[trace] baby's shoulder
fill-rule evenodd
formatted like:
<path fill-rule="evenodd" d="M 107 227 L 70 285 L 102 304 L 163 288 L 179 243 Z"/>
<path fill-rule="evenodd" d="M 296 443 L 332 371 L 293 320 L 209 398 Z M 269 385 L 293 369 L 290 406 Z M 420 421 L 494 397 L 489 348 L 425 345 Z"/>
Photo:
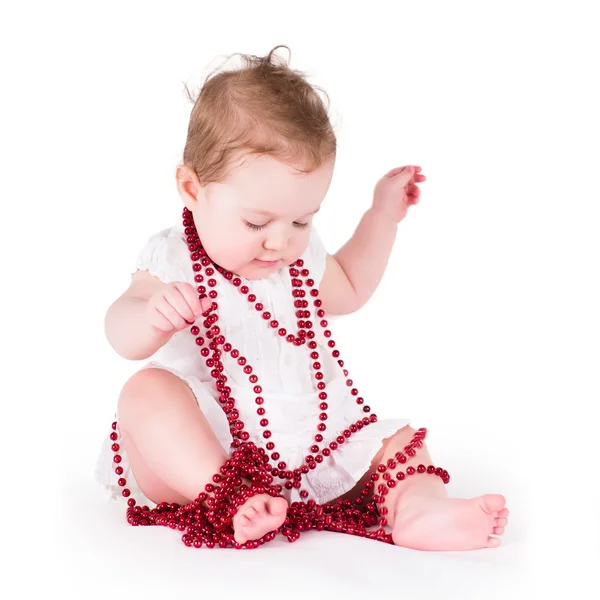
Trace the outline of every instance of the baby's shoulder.
<path fill-rule="evenodd" d="M 136 270 L 146 270 L 166 283 L 174 281 L 193 281 L 193 268 L 190 260 L 188 247 L 185 232 L 182 226 L 174 225 L 156 232 L 148 238 L 139 253 L 135 264 Z"/>

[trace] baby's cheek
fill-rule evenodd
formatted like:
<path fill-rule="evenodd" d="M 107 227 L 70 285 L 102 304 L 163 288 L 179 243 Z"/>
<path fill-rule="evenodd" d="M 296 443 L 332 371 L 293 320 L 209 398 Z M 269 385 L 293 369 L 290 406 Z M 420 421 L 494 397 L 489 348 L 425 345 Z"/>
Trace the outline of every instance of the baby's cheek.
<path fill-rule="evenodd" d="M 304 233 L 295 240 L 293 244 L 293 256 L 289 257 L 295 260 L 304 254 L 304 253 L 308 247 L 310 238 L 310 230 L 306 233 Z"/>
<path fill-rule="evenodd" d="M 252 238 L 248 239 L 248 236 L 241 234 L 233 235 L 232 233 L 224 242 L 226 246 L 225 252 L 229 263 L 238 267 L 243 266 L 257 257 L 256 243 Z"/>

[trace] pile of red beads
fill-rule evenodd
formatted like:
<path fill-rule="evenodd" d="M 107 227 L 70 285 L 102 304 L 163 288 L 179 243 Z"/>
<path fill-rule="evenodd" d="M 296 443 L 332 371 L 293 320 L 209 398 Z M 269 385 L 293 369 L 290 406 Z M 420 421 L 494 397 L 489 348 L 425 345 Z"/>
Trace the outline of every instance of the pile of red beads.
<path fill-rule="evenodd" d="M 230 427 L 233 453 L 196 500 L 185 506 L 163 503 L 154 508 L 135 506 L 135 499 L 128 498 L 127 521 L 133 525 L 163 525 L 186 532 L 182 539 L 186 545 L 254 548 L 274 538 L 279 529 L 267 534 L 260 539 L 240 545 L 233 540 L 232 518 L 238 507 L 254 494 L 261 493 L 278 496 L 284 487 L 300 489 L 299 495 L 305 499 L 309 492 L 300 488 L 303 475 L 316 468 L 354 433 L 378 419 L 374 413 L 360 418 L 321 448 L 327 426 L 328 410 L 326 383 L 320 360 L 312 318 L 322 327 L 327 347 L 342 370 L 351 394 L 363 413 L 370 413 L 370 408 L 353 385 L 331 335 L 319 295 L 309 271 L 300 258 L 289 267 L 298 331 L 292 334 L 272 316 L 238 276 L 212 263 L 201 244 L 190 212 L 186 208 L 182 217 L 199 297 L 212 299 L 211 309 L 203 315 L 204 336 L 200 335 L 200 328 L 194 324 L 190 330 L 216 384 L 221 406 L 227 416 Z M 254 370 L 245 357 L 226 340 L 218 324 L 218 309 L 215 272 L 219 273 L 245 296 L 269 327 L 300 351 L 304 345 L 310 354 L 321 411 L 314 440 L 302 465 L 291 470 L 275 449 L 264 405 L 263 389 Z M 446 484 L 449 480 L 448 471 L 429 465 L 410 466 L 392 477 L 394 470 L 416 454 L 426 435 L 426 429 L 419 429 L 403 452 L 398 452 L 384 464 L 380 464 L 356 499 L 318 505 L 313 500 L 292 503 L 280 531 L 291 541 L 295 541 L 302 532 L 310 529 L 336 531 L 392 543 L 391 534 L 385 534 L 388 509 L 384 505 L 387 492 L 407 476 L 426 473 L 440 476 Z M 266 450 L 253 443 L 235 405 L 223 363 L 223 352 L 234 359 L 247 376 L 256 396 L 255 400 Z M 115 468 L 124 498 L 130 495 L 120 462 L 117 425 L 114 421 L 110 435 L 113 445 Z M 376 483 L 381 480 L 371 502 L 367 501 Z M 380 526 L 377 531 L 366 531 L 378 522 Z M 283 485 L 272 485 L 276 477 L 283 481 Z M 311 298 L 314 308 L 310 311 L 307 296 Z M 243 478 L 251 481 L 250 487 L 242 483 Z M 272 465 L 266 452 L 271 452 Z"/>
<path fill-rule="evenodd" d="M 281 527 L 267 533 L 259 539 L 239 544 L 234 540 L 233 517 L 246 500 L 256 494 L 267 494 L 274 497 L 280 496 L 281 485 L 273 485 L 272 467 L 264 450 L 247 441 L 238 448 L 213 477 L 213 483 L 205 485 L 205 491 L 189 504 L 183 505 L 162 503 L 153 508 L 136 506 L 135 499 L 128 499 L 127 520 L 133 526 L 159 525 L 185 532 L 181 539 L 187 546 L 212 548 L 216 546 L 252 549 L 273 540 L 279 532 L 291 542 L 298 540 L 301 532 L 311 530 L 340 532 L 393 544 L 390 534 L 383 529 L 385 518 L 379 519 L 380 528 L 374 531 L 367 530 L 377 524 L 379 514 L 386 514 L 388 510 L 384 506 L 378 510 L 376 503 L 380 501 L 375 494 L 372 501 L 363 506 L 363 498 L 367 496 L 382 472 L 386 484 L 379 485 L 380 496 L 386 496 L 388 487 L 396 486 L 385 465 L 379 465 L 378 472 L 373 473 L 358 498 L 319 505 L 312 500 L 305 502 L 293 502 Z M 398 481 L 404 480 L 406 476 L 425 473 L 440 476 L 446 484 L 449 479 L 447 471 L 431 466 L 420 465 L 416 468 L 408 467 L 405 472 L 400 471 L 395 475 Z M 122 494 L 129 497 L 129 489 L 124 489 Z M 243 482 L 244 478 L 251 481 L 250 487 Z"/>

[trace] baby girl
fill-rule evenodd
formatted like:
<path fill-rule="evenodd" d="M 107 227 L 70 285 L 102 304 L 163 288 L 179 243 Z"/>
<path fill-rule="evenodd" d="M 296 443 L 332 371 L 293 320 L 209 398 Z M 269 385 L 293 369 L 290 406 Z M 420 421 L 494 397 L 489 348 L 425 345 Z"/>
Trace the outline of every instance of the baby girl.
<path fill-rule="evenodd" d="M 376 183 L 372 202 L 349 241 L 333 256 L 327 253 L 312 223 L 330 186 L 336 155 L 336 139 L 322 98 L 300 73 L 277 59 L 273 49 L 266 58 L 242 55 L 243 67 L 214 74 L 205 81 L 191 113 L 182 163 L 176 169 L 177 190 L 185 207 L 178 223 L 152 236 L 139 255 L 129 288 L 107 309 L 106 336 L 118 355 L 131 360 L 150 359 L 125 384 L 118 400 L 119 464 L 115 471 L 110 439 L 100 455 L 96 476 L 117 497 L 132 495 L 141 504 L 189 504 L 197 498 L 239 445 L 247 439 L 266 451 L 275 473 L 288 480 L 278 496 L 259 493 L 247 499 L 231 519 L 237 545 L 256 540 L 282 526 L 291 502 L 314 500 L 317 504 L 357 498 L 379 465 L 388 463 L 409 445 L 416 433 L 406 419 L 364 418 L 370 410 L 353 385 L 329 331 L 326 316 L 352 313 L 367 303 L 383 276 L 399 224 L 419 198 L 419 184 L 426 180 L 419 166 L 395 167 Z M 449 498 L 441 476 L 414 476 L 388 487 L 385 512 L 395 545 L 424 550 L 463 550 L 499 547 L 509 514 L 502 494 L 488 494 L 471 499 Z M 424 444 L 407 464 L 433 464 Z M 224 352 L 209 353 L 208 345 L 219 338 Z M 219 314 L 218 326 L 209 316 Z"/>

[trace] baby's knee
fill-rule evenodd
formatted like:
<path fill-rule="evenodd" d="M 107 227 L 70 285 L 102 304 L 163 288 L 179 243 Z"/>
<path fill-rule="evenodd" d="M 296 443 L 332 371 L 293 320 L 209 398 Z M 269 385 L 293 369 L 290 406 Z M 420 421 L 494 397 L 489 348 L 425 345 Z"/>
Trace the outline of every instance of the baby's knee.
<path fill-rule="evenodd" d="M 141 410 L 146 410 L 157 402 L 161 401 L 174 393 L 173 389 L 175 376 L 171 373 L 163 369 L 153 368 L 146 368 L 138 371 L 129 378 L 123 387 L 119 396 L 117 408 L 118 418 L 121 423 L 139 415 Z"/>

